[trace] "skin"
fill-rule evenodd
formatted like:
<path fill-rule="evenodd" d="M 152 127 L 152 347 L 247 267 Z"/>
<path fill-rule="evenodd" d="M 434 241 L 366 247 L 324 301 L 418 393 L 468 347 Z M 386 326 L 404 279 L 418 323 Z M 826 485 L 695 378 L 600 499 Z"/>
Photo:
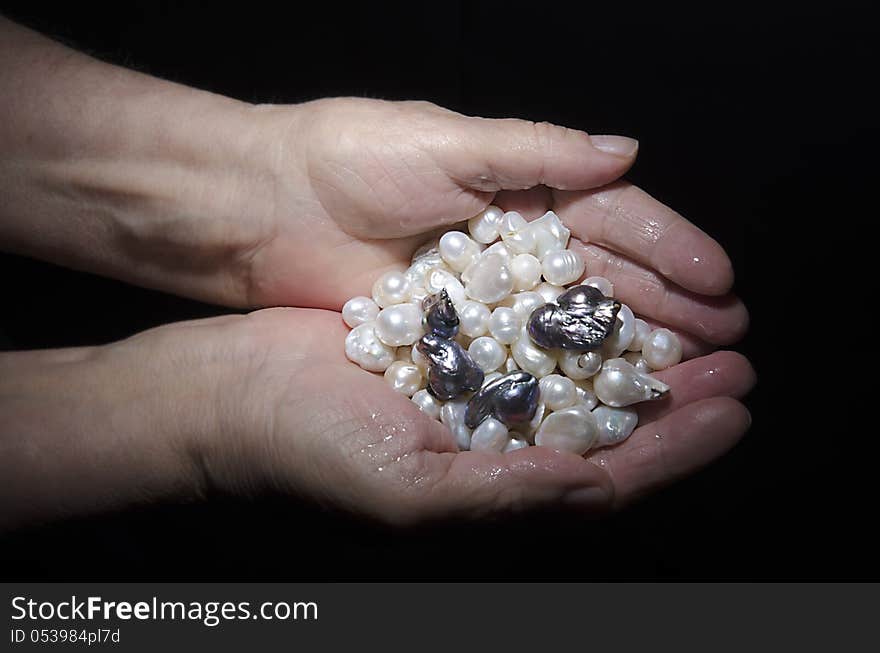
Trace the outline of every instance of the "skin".
<path fill-rule="evenodd" d="M 5 250 L 236 308 L 274 307 L 239 315 L 167 325 L 103 347 L 0 354 L 0 526 L 7 527 L 161 500 L 201 500 L 218 493 L 284 492 L 395 524 L 565 506 L 577 513 L 611 511 L 714 460 L 742 437 L 751 419 L 739 400 L 755 382 L 750 364 L 737 353 L 712 351 L 743 336 L 749 319 L 741 302 L 729 293 L 734 275 L 721 246 L 679 215 L 620 178 L 635 160 L 636 142 L 625 138 L 599 137 L 544 123 L 467 117 L 427 103 L 337 98 L 289 106 L 249 105 L 97 62 L 0 18 L 0 242 Z M 645 318 L 681 332 L 687 361 L 657 375 L 674 387 L 669 400 L 641 409 L 640 426 L 625 444 L 580 457 L 534 446 L 507 455 L 458 451 L 449 431 L 383 382 L 344 359 L 342 344 L 347 331 L 338 312 L 346 298 L 366 293 L 382 270 L 405 267 L 413 250 L 431 236 L 481 211 L 491 203 L 535 217 L 551 207 L 568 224 L 587 262 L 587 275 L 602 274 L 614 282 L 617 296 Z"/>

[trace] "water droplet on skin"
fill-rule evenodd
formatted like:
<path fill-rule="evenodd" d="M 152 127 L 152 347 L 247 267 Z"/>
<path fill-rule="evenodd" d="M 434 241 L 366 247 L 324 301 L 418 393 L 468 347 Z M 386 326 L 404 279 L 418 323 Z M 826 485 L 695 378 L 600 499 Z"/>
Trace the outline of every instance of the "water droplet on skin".
<path fill-rule="evenodd" d="M 692 258 L 692 259 L 695 264 L 697 264 L 701 263 L 701 261 L 700 257 L 696 257 L 696 256 Z"/>
<path fill-rule="evenodd" d="M 654 437 L 658 440 L 662 440 L 663 439 L 663 435 L 660 433 L 656 433 Z"/>

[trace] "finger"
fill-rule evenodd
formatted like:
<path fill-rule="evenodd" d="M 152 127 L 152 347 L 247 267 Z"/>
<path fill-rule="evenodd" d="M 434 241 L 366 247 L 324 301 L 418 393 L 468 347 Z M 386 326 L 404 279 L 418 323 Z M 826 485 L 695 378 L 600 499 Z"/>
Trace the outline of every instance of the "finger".
<path fill-rule="evenodd" d="M 535 219 L 547 212 L 551 200 L 550 190 L 545 186 L 537 186 L 527 190 L 517 191 L 501 191 L 496 194 L 492 203 L 506 211 L 516 211 L 529 221 Z"/>
<path fill-rule="evenodd" d="M 587 192 L 554 192 L 554 208 L 576 237 L 608 247 L 654 269 L 672 281 L 687 289 L 701 294 L 722 295 L 729 291 L 733 282 L 733 271 L 729 258 L 718 243 L 693 224 L 640 189 L 626 181 L 619 181 L 600 189 Z"/>
<path fill-rule="evenodd" d="M 598 450 L 586 458 L 609 474 L 614 486 L 614 507 L 621 507 L 652 491 L 701 468 L 731 448 L 742 436 L 749 427 L 751 419 L 747 409 L 738 401 L 729 397 L 714 397 L 689 404 L 655 422 L 638 428 L 628 440 L 613 448 Z"/>
<path fill-rule="evenodd" d="M 589 512 L 606 511 L 612 502 L 612 490 L 609 477 L 599 468 L 577 455 L 558 452 L 545 447 L 529 447 L 505 454 L 467 451 L 456 454 L 431 454 L 436 464 L 444 466 L 444 472 L 428 491 L 418 497 L 414 507 L 420 517 L 437 518 L 456 516 L 476 517 L 499 514 L 523 512 L 544 506 L 556 508 L 566 507 Z"/>
<path fill-rule="evenodd" d="M 543 185 L 558 189 L 589 189 L 605 185 L 623 175 L 634 162 L 638 147 L 637 140 L 620 136 L 590 136 L 584 132 L 544 122 L 538 123 L 515 119 L 489 119 L 470 117 L 457 117 L 454 132 L 449 136 L 458 147 L 445 148 L 437 153 L 450 176 L 467 188 L 480 191 L 517 190 Z"/>
<path fill-rule="evenodd" d="M 573 239 L 570 247 L 580 253 L 585 262 L 586 276 L 603 276 L 613 283 L 615 296 L 640 315 L 663 322 L 676 331 L 685 330 L 712 344 L 730 344 L 739 340 L 745 335 L 749 322 L 748 312 L 743 303 L 734 295 L 710 296 L 698 294 L 681 287 L 643 265 L 595 244 L 585 244 Z"/>
<path fill-rule="evenodd" d="M 657 401 L 643 403 L 636 406 L 639 416 L 639 424 L 643 426 L 662 418 L 691 403 L 713 397 L 726 396 L 741 399 L 755 386 L 756 374 L 748 360 L 739 353 L 731 351 L 719 351 L 712 354 L 676 365 L 668 369 L 651 373 L 652 375 L 668 384 L 671 389 L 667 397 Z"/>

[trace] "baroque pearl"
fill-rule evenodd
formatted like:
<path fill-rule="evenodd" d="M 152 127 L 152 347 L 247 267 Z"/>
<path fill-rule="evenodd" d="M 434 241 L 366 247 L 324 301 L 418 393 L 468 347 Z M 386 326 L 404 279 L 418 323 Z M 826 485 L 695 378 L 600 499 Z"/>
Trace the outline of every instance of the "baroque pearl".
<path fill-rule="evenodd" d="M 465 335 L 473 338 L 485 335 L 488 331 L 491 312 L 484 303 L 468 300 L 463 303 L 458 313 L 460 324 L 460 332 Z"/>
<path fill-rule="evenodd" d="M 491 372 L 496 370 L 503 365 L 507 357 L 507 351 L 505 347 L 492 337 L 482 336 L 473 340 L 468 348 L 468 352 L 476 364 L 485 372 Z"/>
<path fill-rule="evenodd" d="M 511 307 L 519 318 L 525 323 L 536 308 L 545 305 L 543 298 L 539 293 L 530 291 L 525 291 L 511 295 L 502 303 Z"/>
<path fill-rule="evenodd" d="M 374 284 L 372 290 L 373 299 L 380 308 L 403 303 L 409 300 L 411 293 L 412 285 L 405 273 L 395 271 L 391 271 L 382 275 Z"/>
<path fill-rule="evenodd" d="M 501 371 L 491 372 L 486 374 L 483 381 L 482 388 L 489 384 L 502 377 L 503 375 Z"/>
<path fill-rule="evenodd" d="M 481 254 L 481 258 L 493 254 L 497 254 L 508 260 L 512 258 L 513 255 L 506 245 L 501 240 L 489 246 Z"/>
<path fill-rule="evenodd" d="M 442 403 L 425 389 L 420 389 L 412 395 L 411 400 L 418 406 L 420 410 L 433 419 L 440 420 Z"/>
<path fill-rule="evenodd" d="M 577 381 L 575 382 L 578 399 L 578 403 L 584 406 L 588 410 L 592 410 L 599 404 L 598 399 L 592 389 L 592 385 L 585 381 Z"/>
<path fill-rule="evenodd" d="M 440 417 L 441 422 L 449 428 L 455 438 L 459 449 L 464 450 L 470 450 L 472 430 L 465 425 L 465 414 L 467 402 L 463 400 L 445 402 L 441 408 Z"/>
<path fill-rule="evenodd" d="M 534 235 L 528 222 L 517 212 L 507 212 L 502 217 L 499 229 L 499 233 L 503 241 L 511 252 L 515 254 L 526 253 L 533 253 L 535 246 L 535 242 Z"/>
<path fill-rule="evenodd" d="M 507 373 L 518 370 L 519 368 L 512 356 L 508 356 L 506 361 L 504 367 L 505 372 Z"/>
<path fill-rule="evenodd" d="M 469 269 L 467 284 L 465 291 L 469 298 L 485 303 L 495 303 L 503 299 L 512 291 L 514 282 L 506 261 L 502 256 L 495 254 L 479 258 Z"/>
<path fill-rule="evenodd" d="M 537 379 L 527 372 L 517 371 L 500 377 L 486 385 L 469 399 L 465 416 L 465 424 L 473 428 L 490 416 L 508 425 L 528 422 L 533 416 L 538 405 L 539 387 Z"/>
<path fill-rule="evenodd" d="M 621 407 L 644 401 L 657 399 L 661 397 L 669 390 L 669 386 L 661 381 L 647 374 L 640 372 L 631 364 L 621 357 L 604 361 L 602 369 L 593 382 L 594 391 L 601 402 L 607 405 L 615 407 Z"/>
<path fill-rule="evenodd" d="M 569 242 L 570 232 L 561 222 L 554 212 L 548 211 L 545 215 L 529 224 L 534 234 L 536 256 L 542 261 L 550 252 L 565 250 Z"/>
<path fill-rule="evenodd" d="M 642 354 L 649 366 L 655 370 L 662 370 L 677 364 L 682 360 L 682 347 L 679 339 L 671 330 L 664 328 L 653 330 L 646 338 L 642 348 Z"/>
<path fill-rule="evenodd" d="M 545 280 L 553 284 L 561 286 L 574 282 L 583 274 L 585 265 L 583 259 L 574 251 L 567 249 L 549 253 L 542 261 L 542 271 Z"/>
<path fill-rule="evenodd" d="M 444 269 L 448 269 L 437 248 L 439 244 L 439 240 L 435 240 L 418 249 L 412 258 L 410 267 L 406 270 L 406 276 L 414 287 L 425 286 L 425 277 L 430 270 L 437 267 Z"/>
<path fill-rule="evenodd" d="M 557 361 L 548 351 L 540 348 L 533 343 L 526 329 L 524 328 L 520 331 L 520 335 L 511 347 L 512 356 L 521 369 L 527 371 L 538 378 L 542 378 L 553 372 L 556 367 Z"/>
<path fill-rule="evenodd" d="M 375 320 L 379 312 L 379 307 L 372 299 L 364 296 L 357 296 L 350 299 L 343 305 L 342 312 L 342 316 L 344 321 L 349 327 L 353 328 L 366 322 Z"/>
<path fill-rule="evenodd" d="M 632 351 L 624 353 L 623 358 L 630 363 L 639 371 L 645 373 L 650 373 L 651 369 L 646 361 L 640 352 Z"/>
<path fill-rule="evenodd" d="M 622 303 L 617 315 L 615 325 L 611 333 L 602 344 L 602 354 L 604 358 L 615 358 L 621 355 L 629 346 L 635 334 L 635 317 L 631 309 Z"/>
<path fill-rule="evenodd" d="M 606 278 L 599 276 L 592 276 L 583 280 L 582 285 L 588 285 L 598 289 L 605 297 L 613 297 L 613 284 Z"/>
<path fill-rule="evenodd" d="M 451 271 L 438 267 L 430 270 L 425 277 L 425 288 L 431 294 L 439 293 L 441 290 L 446 289 L 448 295 L 453 304 L 456 308 L 462 305 L 466 299 L 466 294 L 463 286 L 457 277 Z"/>
<path fill-rule="evenodd" d="M 535 445 L 548 447 L 561 451 L 571 452 L 581 456 L 592 447 L 597 438 L 598 430 L 596 419 L 593 414 L 580 405 L 575 405 L 552 413 L 544 419 L 535 436 Z"/>
<path fill-rule="evenodd" d="M 570 350 L 558 350 L 558 359 L 559 365 L 564 374 L 570 378 L 576 380 L 589 378 L 597 373 L 601 368 L 602 362 L 602 358 L 600 354 L 596 352 L 582 352 Z"/>
<path fill-rule="evenodd" d="M 511 273 L 514 279 L 514 283 L 513 290 L 520 291 L 530 290 L 537 286 L 541 278 L 542 272 L 541 262 L 534 256 L 530 254 L 518 254 L 512 258 L 509 265 Z"/>
<path fill-rule="evenodd" d="M 578 401 L 578 397 L 575 384 L 570 378 L 556 374 L 551 374 L 541 379 L 539 383 L 541 401 L 543 401 L 549 409 L 554 411 L 573 406 Z"/>
<path fill-rule="evenodd" d="M 651 331 L 651 329 L 647 322 L 637 317 L 634 322 L 635 331 L 633 339 L 630 343 L 628 350 L 634 352 L 639 352 L 642 350 L 645 340 Z"/>
<path fill-rule="evenodd" d="M 422 312 L 418 306 L 410 303 L 397 304 L 381 309 L 375 322 L 376 327 L 375 332 L 379 339 L 387 345 L 394 347 L 413 344 L 423 335 L 422 318 Z"/>
<path fill-rule="evenodd" d="M 495 451 L 499 452 L 503 451 L 509 441 L 508 427 L 501 422 L 491 417 L 489 417 L 484 420 L 473 430 L 470 445 L 471 451 Z"/>
<path fill-rule="evenodd" d="M 628 438 L 634 430 L 638 422 L 638 414 L 633 408 L 617 408 L 603 405 L 596 408 L 591 412 L 596 419 L 598 430 L 598 436 L 594 447 L 602 447 L 617 444 Z"/>
<path fill-rule="evenodd" d="M 503 448 L 503 453 L 507 453 L 528 447 L 530 442 L 521 434 L 512 430 L 509 434 L 509 439 L 507 445 Z"/>
<path fill-rule="evenodd" d="M 485 211 L 471 218 L 468 222 L 468 227 L 471 237 L 477 242 L 484 244 L 490 244 L 498 238 L 498 230 L 503 212 L 498 206 L 490 205 Z"/>
<path fill-rule="evenodd" d="M 405 395 L 411 397 L 422 388 L 424 378 L 421 371 L 415 364 L 402 361 L 396 360 L 385 370 L 384 377 L 386 381 L 395 391 Z"/>
<path fill-rule="evenodd" d="M 565 288 L 547 282 L 543 282 L 533 289 L 534 291 L 541 295 L 545 303 L 550 303 L 555 302 L 558 297 L 565 291 Z"/>
<path fill-rule="evenodd" d="M 473 262 L 479 257 L 481 249 L 479 245 L 467 235 L 459 231 L 450 231 L 443 234 L 440 239 L 438 248 L 441 256 L 446 263 L 454 270 L 458 272 L 462 272 Z"/>
<path fill-rule="evenodd" d="M 350 360 L 366 370 L 373 372 L 384 372 L 395 359 L 395 349 L 382 342 L 378 337 L 375 330 L 376 322 L 365 322 L 351 330 L 346 337 L 345 344 L 345 353 Z"/>

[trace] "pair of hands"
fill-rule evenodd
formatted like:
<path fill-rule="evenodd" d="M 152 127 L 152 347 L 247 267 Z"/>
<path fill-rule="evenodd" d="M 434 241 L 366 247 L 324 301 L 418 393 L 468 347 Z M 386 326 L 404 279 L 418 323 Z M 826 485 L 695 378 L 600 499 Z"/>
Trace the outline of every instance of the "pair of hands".
<path fill-rule="evenodd" d="M 15 404 L 1 446 L 10 454 L 2 516 L 7 524 L 170 497 L 190 499 L 217 491 L 244 494 L 276 489 L 393 523 L 529 509 L 543 504 L 590 512 L 611 510 L 712 460 L 733 445 L 749 426 L 749 414 L 739 401 L 755 381 L 750 365 L 737 353 L 712 351 L 743 336 L 748 319 L 744 305 L 729 293 L 733 277 L 730 262 L 718 244 L 679 215 L 620 178 L 635 160 L 636 142 L 626 138 L 594 136 L 548 124 L 466 117 L 426 103 L 333 98 L 295 106 L 245 106 L 212 96 L 209 132 L 225 145 L 198 150 L 198 158 L 177 168 L 152 164 L 137 190 L 112 188 L 116 168 L 101 168 L 101 181 L 84 196 L 78 168 L 52 180 L 73 190 L 86 216 L 92 201 L 112 216 L 108 251 L 89 259 L 60 256 L 63 262 L 188 296 L 238 307 L 296 306 L 168 325 L 104 347 L 4 355 L 0 365 L 16 385 L 0 387 L 0 397 Z M 658 375 L 674 389 L 669 400 L 640 409 L 640 427 L 624 444 L 580 457 L 535 446 L 507 454 L 458 452 L 451 433 L 377 378 L 347 361 L 342 350 L 346 329 L 338 312 L 348 297 L 369 293 L 373 281 L 386 269 L 406 266 L 414 249 L 434 234 L 483 210 L 490 202 L 533 218 L 552 208 L 570 228 L 591 274 L 613 281 L 616 295 L 648 320 L 669 326 L 682 335 L 686 361 Z"/>

